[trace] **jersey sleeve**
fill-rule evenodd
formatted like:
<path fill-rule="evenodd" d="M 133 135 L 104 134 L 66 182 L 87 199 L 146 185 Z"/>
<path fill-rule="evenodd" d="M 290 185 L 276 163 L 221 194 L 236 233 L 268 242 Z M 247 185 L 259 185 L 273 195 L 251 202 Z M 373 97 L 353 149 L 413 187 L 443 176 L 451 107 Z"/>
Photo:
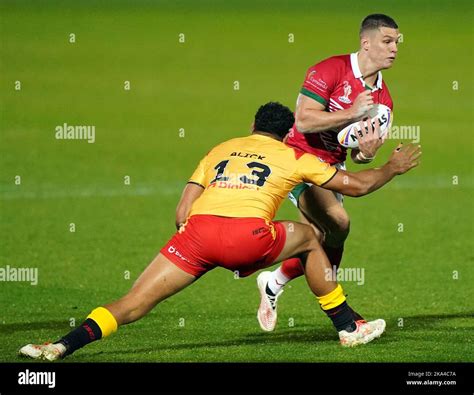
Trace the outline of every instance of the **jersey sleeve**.
<path fill-rule="evenodd" d="M 303 154 L 297 161 L 297 168 L 296 173 L 298 178 L 305 182 L 308 182 L 320 186 L 324 185 L 334 177 L 338 170 L 334 167 L 327 163 L 323 162 L 313 155 L 309 154 Z"/>
<path fill-rule="evenodd" d="M 300 93 L 313 99 L 324 105 L 326 108 L 330 97 L 337 84 L 341 61 L 334 57 L 325 60 L 309 68 L 307 71 L 303 85 L 300 91 Z"/>
<path fill-rule="evenodd" d="M 207 183 L 206 177 L 207 161 L 207 154 L 201 161 L 188 181 L 188 183 L 193 183 L 201 186 L 206 189 Z"/>

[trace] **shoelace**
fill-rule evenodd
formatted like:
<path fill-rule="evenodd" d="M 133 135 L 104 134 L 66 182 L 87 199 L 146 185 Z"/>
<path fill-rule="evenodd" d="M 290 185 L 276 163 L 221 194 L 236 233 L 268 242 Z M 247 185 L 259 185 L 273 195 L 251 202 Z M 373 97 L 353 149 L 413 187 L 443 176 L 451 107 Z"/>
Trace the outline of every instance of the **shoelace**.
<path fill-rule="evenodd" d="M 272 309 L 275 310 L 276 308 L 276 302 L 278 298 L 278 295 L 273 296 L 268 294 L 266 291 L 265 293 L 267 297 L 270 302 Z"/>

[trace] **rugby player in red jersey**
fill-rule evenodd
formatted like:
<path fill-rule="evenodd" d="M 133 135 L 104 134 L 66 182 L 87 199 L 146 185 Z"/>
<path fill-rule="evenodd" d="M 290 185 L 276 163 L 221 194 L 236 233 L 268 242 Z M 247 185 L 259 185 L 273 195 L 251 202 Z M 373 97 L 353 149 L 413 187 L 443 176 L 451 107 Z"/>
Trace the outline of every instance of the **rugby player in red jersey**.
<path fill-rule="evenodd" d="M 159 303 L 190 285 L 206 273 L 219 266 L 238 273 L 243 277 L 288 258 L 298 256 L 305 264 L 305 272 L 309 287 L 316 296 L 322 309 L 333 322 L 342 345 L 349 347 L 367 343 L 380 336 L 385 328 L 385 321 L 381 319 L 368 322 L 355 320 L 340 285 L 333 279 L 326 278 L 326 271 L 331 270 L 329 262 L 311 226 L 291 221 L 273 221 L 276 212 L 290 190 L 301 182 L 309 182 L 353 196 L 361 196 L 372 192 L 386 184 L 395 176 L 406 172 L 417 165 L 421 152 L 416 146 L 398 147 L 384 166 L 355 173 L 340 171 L 310 155 L 285 145 L 282 140 L 294 122 L 292 111 L 278 103 L 267 103 L 257 111 L 252 135 L 233 139 L 216 146 L 202 159 L 185 188 L 177 209 L 176 222 L 178 230 L 144 271 L 127 294 L 118 300 L 93 309 L 82 324 L 54 343 L 28 344 L 19 350 L 20 355 L 36 359 L 56 360 L 64 357 L 92 342 L 111 335 L 120 326 L 139 320 Z"/>
<path fill-rule="evenodd" d="M 396 57 L 399 37 L 398 25 L 391 17 L 381 14 L 374 14 L 366 17 L 362 22 L 360 29 L 360 50 L 355 53 L 331 57 L 318 63 L 307 70 L 306 76 L 298 97 L 295 117 L 296 121 L 286 140 L 288 145 L 317 156 L 320 160 L 339 169 L 345 169 L 347 150 L 338 143 L 337 133 L 342 127 L 365 118 L 374 104 L 381 103 L 393 110 L 393 103 L 387 87 L 382 78 L 381 70 L 391 68 Z M 344 243 L 349 233 L 350 218 L 342 205 L 343 195 L 308 183 L 302 183 L 292 190 L 289 196 L 292 201 L 300 210 L 302 222 L 313 224 L 332 267 L 338 268 L 342 258 Z M 266 331 L 274 330 L 277 320 L 277 300 L 283 290 L 285 284 L 304 273 L 303 266 L 298 258 L 287 260 L 273 272 L 262 272 L 257 279 L 261 300 L 257 315 L 261 328 Z M 384 143 L 376 133 L 368 133 L 359 140 L 359 149 L 351 149 L 351 159 L 356 163 L 368 163 L 373 160 L 379 147 Z M 363 318 L 354 312 L 356 319 Z"/>

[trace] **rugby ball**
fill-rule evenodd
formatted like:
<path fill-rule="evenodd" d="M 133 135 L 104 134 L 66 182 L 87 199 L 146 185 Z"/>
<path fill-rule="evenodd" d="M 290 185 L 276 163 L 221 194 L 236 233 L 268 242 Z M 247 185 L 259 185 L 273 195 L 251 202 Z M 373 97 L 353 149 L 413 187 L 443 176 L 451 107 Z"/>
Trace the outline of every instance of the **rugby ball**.
<path fill-rule="evenodd" d="M 389 107 L 382 104 L 375 104 L 368 113 L 368 115 L 372 120 L 372 124 L 374 124 L 376 117 L 380 123 L 380 138 L 384 137 L 391 125 L 393 119 L 393 115 Z M 356 135 L 362 136 L 361 128 L 358 121 L 351 124 L 343 128 L 338 134 L 337 138 L 340 145 L 347 148 L 358 148 L 359 144 Z M 364 129 L 367 127 L 367 121 L 363 121 Z"/>

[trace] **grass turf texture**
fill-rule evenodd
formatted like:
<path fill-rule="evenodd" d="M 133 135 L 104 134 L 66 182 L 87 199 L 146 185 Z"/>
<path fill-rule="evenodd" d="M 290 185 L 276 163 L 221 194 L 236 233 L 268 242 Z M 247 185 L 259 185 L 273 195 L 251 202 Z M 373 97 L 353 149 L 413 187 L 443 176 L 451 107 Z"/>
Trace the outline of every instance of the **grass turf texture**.
<path fill-rule="evenodd" d="M 39 285 L 0 282 L 0 361 L 20 361 L 15 352 L 26 343 L 54 340 L 69 330 L 73 318 L 78 325 L 93 308 L 121 296 L 174 231 L 174 210 L 184 184 L 201 157 L 216 143 L 246 133 L 259 105 L 274 99 L 293 107 L 307 67 L 331 55 L 351 52 L 358 48 L 357 29 L 362 17 L 375 11 L 387 13 L 396 19 L 404 36 L 395 65 L 384 73 L 395 103 L 395 124 L 420 126 L 424 157 L 422 166 L 370 196 L 345 201 L 352 223 L 342 267 L 364 267 L 365 284 L 343 283 L 349 302 L 368 319 L 384 317 L 388 325 L 385 336 L 368 346 L 347 350 L 338 345 L 337 335 L 302 278 L 292 282 L 280 300 L 279 325 L 274 334 L 261 333 L 255 315 L 259 300 L 254 277 L 236 280 L 232 273 L 218 268 L 181 293 L 162 303 L 143 320 L 120 329 L 118 334 L 77 352 L 70 361 L 474 361 L 473 322 L 472 179 L 472 2 L 422 1 L 407 4 L 391 1 L 380 7 L 379 2 L 331 4 L 311 2 L 240 1 L 212 2 L 116 2 L 113 7 L 104 2 L 70 3 L 2 2 L 0 91 L 2 105 L 0 142 L 1 266 L 39 268 Z M 96 142 L 55 140 L 55 127 L 66 122 L 70 125 L 96 125 Z M 297 211 L 286 201 L 277 218 L 297 219 Z M 375 162 L 382 163 L 397 141 L 388 141 Z M 131 176 L 131 186 L 123 185 L 125 175 Z M 185 43 L 178 43 L 178 33 L 185 33 Z M 14 81 L 21 81 L 21 91 L 14 91 Z M 132 82 L 130 91 L 124 90 L 124 80 Z M 76 34 L 76 43 L 68 42 L 70 33 Z M 294 34 L 295 43 L 288 43 L 288 33 Z M 21 175 L 21 185 L 15 185 L 15 175 Z M 73 234 L 68 230 L 71 222 L 77 227 Z M 239 81 L 241 90 L 234 90 L 234 81 Z M 459 81 L 459 90 L 453 90 L 453 81 Z M 351 169 L 363 168 L 349 163 Z"/>

